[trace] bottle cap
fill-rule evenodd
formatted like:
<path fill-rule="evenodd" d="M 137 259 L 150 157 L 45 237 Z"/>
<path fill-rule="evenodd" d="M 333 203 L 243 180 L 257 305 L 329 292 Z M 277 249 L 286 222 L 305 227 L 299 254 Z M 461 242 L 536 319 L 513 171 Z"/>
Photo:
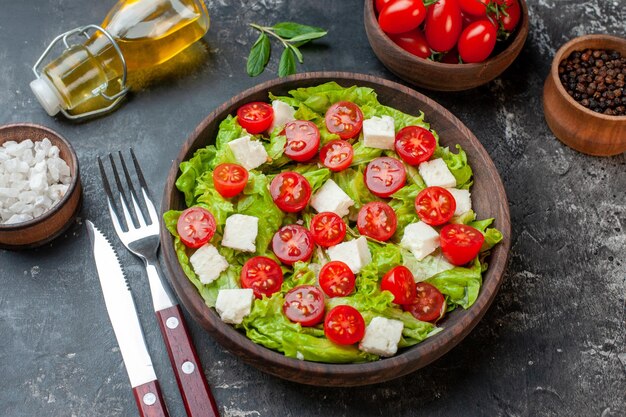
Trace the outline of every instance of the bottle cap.
<path fill-rule="evenodd" d="M 30 84 L 31 89 L 39 102 L 49 115 L 52 116 L 56 115 L 61 109 L 61 101 L 54 88 L 51 84 L 45 77 L 41 77 L 32 81 Z"/>

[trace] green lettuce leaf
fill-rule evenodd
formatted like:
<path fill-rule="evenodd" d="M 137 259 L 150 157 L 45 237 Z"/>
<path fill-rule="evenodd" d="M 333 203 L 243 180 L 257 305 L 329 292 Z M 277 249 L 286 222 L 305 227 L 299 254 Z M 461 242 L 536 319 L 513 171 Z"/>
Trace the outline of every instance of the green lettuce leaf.
<path fill-rule="evenodd" d="M 175 184 L 178 190 L 184 193 L 186 205 L 191 207 L 195 202 L 195 193 L 196 181 L 203 173 L 209 169 L 217 152 L 215 146 L 211 145 L 210 146 L 197 150 L 194 154 L 194 156 L 187 161 L 183 161 L 180 165 L 180 169 L 181 173 Z"/>
<path fill-rule="evenodd" d="M 371 193 L 365 184 L 364 177 L 364 167 L 363 165 L 356 168 L 349 168 L 337 173 L 332 173 L 331 177 L 337 184 L 356 204 L 351 208 L 351 212 L 356 212 L 366 203 L 378 200 L 378 198 Z"/>
<path fill-rule="evenodd" d="M 397 228 L 395 236 L 395 240 L 399 241 L 403 236 L 405 227 L 409 224 L 419 221 L 415 208 L 415 199 L 419 193 L 421 191 L 426 187 L 416 184 L 412 184 L 403 187 L 391 196 L 392 199 L 389 202 L 390 207 L 395 211 L 397 218 Z"/>
<path fill-rule="evenodd" d="M 470 268 L 461 267 L 457 267 L 438 273 L 425 281 L 435 286 L 445 295 L 450 307 L 457 305 L 467 309 L 474 303 L 478 296 L 480 288 L 482 284 L 482 267 L 480 262 L 477 257 Z"/>
<path fill-rule="evenodd" d="M 230 200 L 226 199 L 215 189 L 211 171 L 205 171 L 197 180 L 197 185 L 195 191 L 195 198 L 199 206 L 200 205 L 207 209 L 215 218 L 219 231 L 221 231 L 226 221 L 227 217 L 236 212 L 233 204 Z"/>
<path fill-rule="evenodd" d="M 455 266 L 449 263 L 441 253 L 440 251 L 437 251 L 430 255 L 429 255 L 418 261 L 410 251 L 402 250 L 402 264 L 408 268 L 412 273 L 417 281 L 423 281 L 441 272 L 455 268 Z"/>

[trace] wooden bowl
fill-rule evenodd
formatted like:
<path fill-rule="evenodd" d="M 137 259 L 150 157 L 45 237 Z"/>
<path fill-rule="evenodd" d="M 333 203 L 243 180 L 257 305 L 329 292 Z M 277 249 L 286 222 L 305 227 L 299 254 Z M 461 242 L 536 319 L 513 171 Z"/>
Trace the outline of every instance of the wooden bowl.
<path fill-rule="evenodd" d="M 522 13 L 517 29 L 506 42 L 507 47 L 496 55 L 481 63 L 461 64 L 447 64 L 420 58 L 408 52 L 392 41 L 386 33 L 382 31 L 378 23 L 373 0 L 365 0 L 364 9 L 364 24 L 369 43 L 378 59 L 393 73 L 402 79 L 416 86 L 439 91 L 458 91 L 467 90 L 485 84 L 499 76 L 515 59 L 521 51 L 528 34 L 529 29 L 528 8 L 525 0 L 519 0 Z"/>
<path fill-rule="evenodd" d="M 29 138 L 34 142 L 47 138 L 60 149 L 59 155 L 69 165 L 72 180 L 66 193 L 59 203 L 40 216 L 25 222 L 8 225 L 0 225 L 0 248 L 7 249 L 28 249 L 43 245 L 63 233 L 73 222 L 80 208 L 82 197 L 82 190 L 79 173 L 78 159 L 70 143 L 60 135 L 49 128 L 35 124 L 19 123 L 0 126 L 0 145 L 10 140 L 20 142 Z"/>
<path fill-rule="evenodd" d="M 598 34 L 578 37 L 569 41 L 558 50 L 553 60 L 550 72 L 545 81 L 543 93 L 543 103 L 546 122 L 556 137 L 567 145 L 581 152 L 592 155 L 601 156 L 616 155 L 626 151 L 626 116 L 610 116 L 595 112 L 583 106 L 577 102 L 568 94 L 559 77 L 558 68 L 561 61 L 569 56 L 572 52 L 588 49 L 609 49 L 618 51 L 626 57 L 626 39 L 610 35 Z"/>
<path fill-rule="evenodd" d="M 359 85 L 375 89 L 381 102 L 408 113 L 414 114 L 421 110 L 425 112 L 425 118 L 438 133 L 444 145 L 460 144 L 466 152 L 475 174 L 472 192 L 474 208 L 481 218 L 495 217 L 495 225 L 503 234 L 504 240 L 494 248 L 489 260 L 489 268 L 484 277 L 484 284 L 474 305 L 468 310 L 459 309 L 448 315 L 441 323 L 445 330 L 417 345 L 400 351 L 396 356 L 370 363 L 354 364 L 327 364 L 296 360 L 256 344 L 231 326 L 222 322 L 217 313 L 206 305 L 196 289 L 182 271 L 173 246 L 173 238 L 165 227 L 161 228 L 162 249 L 170 280 L 180 299 L 193 318 L 220 343 L 234 354 L 263 371 L 295 382 L 324 386 L 352 386 L 372 384 L 396 378 L 414 371 L 430 363 L 450 350 L 466 336 L 479 321 L 491 303 L 502 281 L 510 246 L 510 219 L 508 203 L 501 179 L 489 155 L 467 127 L 443 107 L 427 97 L 405 86 L 372 76 L 341 72 L 320 72 L 295 75 L 266 82 L 243 92 L 222 105 L 207 116 L 188 138 L 172 165 L 167 179 L 162 205 L 162 211 L 185 209 L 184 196 L 175 187 L 180 162 L 190 158 L 196 150 L 214 143 L 219 124 L 228 114 L 234 114 L 241 105 L 253 101 L 267 101 L 269 92 L 285 96 L 291 89 L 313 86 L 333 80 L 343 86 Z"/>

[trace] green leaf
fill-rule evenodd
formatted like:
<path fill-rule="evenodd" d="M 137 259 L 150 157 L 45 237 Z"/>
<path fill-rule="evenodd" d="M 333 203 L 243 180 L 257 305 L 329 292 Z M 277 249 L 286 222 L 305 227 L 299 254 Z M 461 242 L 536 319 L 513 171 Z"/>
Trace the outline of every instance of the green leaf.
<path fill-rule="evenodd" d="M 251 50 L 247 60 L 247 74 L 252 77 L 260 75 L 265 68 L 269 60 L 270 54 L 270 42 L 269 38 L 265 33 L 261 33 Z"/>
<path fill-rule="evenodd" d="M 295 43 L 301 42 L 308 41 L 320 38 L 326 35 L 328 31 L 321 31 L 319 32 L 311 32 L 296 36 L 290 39 L 290 42 Z"/>
<path fill-rule="evenodd" d="M 293 22 L 281 22 L 273 26 L 272 29 L 275 33 L 281 37 L 286 39 L 290 39 L 307 34 L 312 33 L 322 33 L 326 34 L 325 30 L 321 28 L 304 25 Z"/>
<path fill-rule="evenodd" d="M 285 48 L 282 54 L 280 59 L 278 73 L 279 77 L 284 77 L 296 73 L 296 66 L 295 57 L 293 51 L 289 48 Z"/>
<path fill-rule="evenodd" d="M 298 62 L 303 63 L 303 58 L 302 54 L 299 49 L 295 46 L 291 44 L 287 44 L 291 50 L 296 56 L 298 60 Z"/>

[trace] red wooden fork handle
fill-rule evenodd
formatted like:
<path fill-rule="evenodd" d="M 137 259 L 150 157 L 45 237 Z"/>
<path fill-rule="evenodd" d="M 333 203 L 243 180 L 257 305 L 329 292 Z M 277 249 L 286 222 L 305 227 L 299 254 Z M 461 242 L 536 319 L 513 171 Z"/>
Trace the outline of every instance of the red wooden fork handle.
<path fill-rule="evenodd" d="M 169 417 L 167 410 L 165 406 L 158 381 L 155 380 L 138 386 L 132 389 L 141 417 Z"/>

